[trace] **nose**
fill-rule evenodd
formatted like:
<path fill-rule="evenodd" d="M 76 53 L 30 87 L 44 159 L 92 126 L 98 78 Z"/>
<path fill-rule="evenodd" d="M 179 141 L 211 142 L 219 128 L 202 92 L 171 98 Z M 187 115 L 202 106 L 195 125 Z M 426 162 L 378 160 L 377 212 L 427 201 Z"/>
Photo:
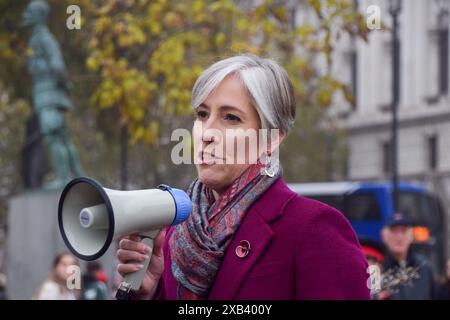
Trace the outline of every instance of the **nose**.
<path fill-rule="evenodd" d="M 209 129 L 205 129 L 202 133 L 202 141 L 208 144 L 211 143 L 213 143 L 216 139 L 213 130 Z"/>
<path fill-rule="evenodd" d="M 207 144 L 217 142 L 221 139 L 218 135 L 219 127 L 218 129 L 216 122 L 211 116 L 210 119 L 202 124 L 202 141 L 206 143 Z"/>

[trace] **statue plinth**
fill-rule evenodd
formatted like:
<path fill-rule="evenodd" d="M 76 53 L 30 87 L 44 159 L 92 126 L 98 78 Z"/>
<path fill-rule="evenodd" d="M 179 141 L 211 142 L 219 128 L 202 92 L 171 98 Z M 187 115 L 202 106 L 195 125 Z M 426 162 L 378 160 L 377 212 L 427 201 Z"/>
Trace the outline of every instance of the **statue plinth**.
<path fill-rule="evenodd" d="M 7 260 L 8 296 L 11 299 L 30 299 L 40 285 L 48 275 L 52 267 L 52 263 L 54 256 L 58 253 L 66 250 L 58 230 L 57 221 L 57 207 L 60 191 L 37 191 L 19 195 L 11 199 L 9 203 L 8 222 L 7 249 Z"/>

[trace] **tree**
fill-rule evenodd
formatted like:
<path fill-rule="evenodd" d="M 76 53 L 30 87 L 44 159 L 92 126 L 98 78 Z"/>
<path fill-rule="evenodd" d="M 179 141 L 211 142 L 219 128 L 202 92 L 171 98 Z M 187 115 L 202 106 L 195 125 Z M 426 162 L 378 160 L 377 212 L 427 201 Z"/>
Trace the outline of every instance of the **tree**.
<path fill-rule="evenodd" d="M 313 9 L 318 21 L 318 26 L 305 22 L 294 26 L 285 2 L 267 0 L 256 6 L 244 7 L 245 1 L 220 0 L 216 1 L 199 0 L 177 1 L 164 0 L 148 1 L 130 1 L 109 0 L 94 9 L 95 17 L 87 27 L 91 36 L 87 64 L 90 69 L 98 72 L 102 79 L 93 96 L 93 103 L 100 108 L 119 108 L 122 123 L 128 123 L 133 142 L 142 139 L 151 144 L 158 144 L 157 139 L 163 117 L 189 114 L 191 109 L 190 102 L 190 91 L 196 79 L 204 67 L 218 58 L 242 52 L 250 52 L 277 57 L 291 75 L 300 106 L 317 106 L 326 107 L 331 104 L 334 93 L 340 90 L 351 100 L 347 87 L 331 76 L 331 54 L 333 50 L 333 41 L 343 32 L 365 38 L 365 31 L 361 16 L 353 10 L 351 2 L 344 0 L 326 1 L 310 0 L 305 2 Z M 326 62 L 326 70 L 322 74 L 314 61 L 322 57 Z"/>
<path fill-rule="evenodd" d="M 70 125 L 87 171 L 100 179 L 117 185 L 117 178 L 110 172 L 117 172 L 119 131 L 126 126 L 132 146 L 130 152 L 130 180 L 137 186 L 148 186 L 163 181 L 183 185 L 193 178 L 194 170 L 186 172 L 186 167 L 174 166 L 169 159 L 171 145 L 167 138 L 174 128 L 191 126 L 190 91 L 202 69 L 214 61 L 233 54 L 249 52 L 276 58 L 287 70 L 294 84 L 299 110 L 298 122 L 282 151 L 284 170 L 294 179 L 326 179 L 323 174 L 304 174 L 323 171 L 323 152 L 316 150 L 324 138 L 319 123 L 325 110 L 332 104 L 335 94 L 340 92 L 352 103 L 351 95 L 346 85 L 336 80 L 331 73 L 333 45 L 342 33 L 366 40 L 366 30 L 362 16 L 354 10 L 350 0 L 305 0 L 291 5 L 292 1 L 263 0 L 256 5 L 251 1 L 213 0 L 93 0 L 63 1 L 49 0 L 53 11 L 50 28 L 60 42 L 74 87 L 73 100 L 78 108 L 77 114 L 71 115 Z M 26 35 L 17 25 L 24 5 L 12 0 L 1 0 L 0 11 L 9 13 L 0 18 L 0 64 L 8 67 L 0 71 L 0 80 L 11 93 L 12 98 L 28 98 L 30 85 L 25 71 Z M 82 17 L 82 30 L 71 31 L 65 28 L 66 8 L 70 4 L 80 5 Z M 294 14 L 298 8 L 311 12 L 312 21 L 295 21 Z M 321 156 L 322 161 L 317 161 L 316 152 Z M 303 149 L 298 149 L 299 139 Z M 346 154 L 341 149 L 337 154 Z"/>

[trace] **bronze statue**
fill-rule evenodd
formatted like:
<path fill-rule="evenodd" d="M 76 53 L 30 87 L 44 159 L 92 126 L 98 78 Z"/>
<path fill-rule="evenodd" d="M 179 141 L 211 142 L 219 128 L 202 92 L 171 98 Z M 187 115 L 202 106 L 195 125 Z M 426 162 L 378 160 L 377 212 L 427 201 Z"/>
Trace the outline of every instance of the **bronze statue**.
<path fill-rule="evenodd" d="M 40 129 L 45 142 L 48 147 L 53 168 L 56 172 L 56 179 L 47 184 L 46 188 L 60 188 L 73 177 L 84 175 L 75 146 L 70 141 L 65 122 L 65 112 L 72 109 L 72 105 L 68 97 L 70 84 L 67 78 L 66 68 L 61 53 L 59 45 L 47 27 L 47 20 L 49 12 L 49 5 L 43 0 L 32 0 L 23 13 L 23 25 L 31 29 L 32 33 L 28 43 L 28 57 L 27 66 L 32 79 L 33 85 L 32 99 L 34 111 L 38 117 Z"/>

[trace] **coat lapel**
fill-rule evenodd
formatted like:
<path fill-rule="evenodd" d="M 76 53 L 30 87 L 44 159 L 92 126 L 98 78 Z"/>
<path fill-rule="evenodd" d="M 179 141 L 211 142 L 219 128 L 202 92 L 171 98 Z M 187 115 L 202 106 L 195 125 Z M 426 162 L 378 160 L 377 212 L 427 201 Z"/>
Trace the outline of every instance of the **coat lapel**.
<path fill-rule="evenodd" d="M 209 299 L 217 300 L 234 299 L 240 287 L 246 278 L 249 272 L 270 243 L 274 234 L 269 224 L 275 220 L 282 214 L 284 207 L 295 195 L 286 185 L 283 178 L 279 178 L 274 183 L 255 204 L 251 206 L 237 231 L 229 245 L 223 261 L 217 274 L 215 282 L 210 292 Z M 247 256 L 242 258 L 237 256 L 235 252 L 236 248 L 243 239 L 250 243 L 250 250 Z"/>
<path fill-rule="evenodd" d="M 209 299 L 233 299 L 237 291 L 250 270 L 257 260 L 260 255 L 264 252 L 266 247 L 269 243 L 273 235 L 271 228 L 270 228 L 257 213 L 247 217 L 233 238 L 228 247 L 227 252 L 216 277 L 216 279 L 210 294 Z M 250 244 L 250 251 L 246 257 L 240 258 L 235 254 L 235 250 L 241 240 L 247 240 Z M 251 212 L 249 209 L 248 213 L 255 213 Z"/>

